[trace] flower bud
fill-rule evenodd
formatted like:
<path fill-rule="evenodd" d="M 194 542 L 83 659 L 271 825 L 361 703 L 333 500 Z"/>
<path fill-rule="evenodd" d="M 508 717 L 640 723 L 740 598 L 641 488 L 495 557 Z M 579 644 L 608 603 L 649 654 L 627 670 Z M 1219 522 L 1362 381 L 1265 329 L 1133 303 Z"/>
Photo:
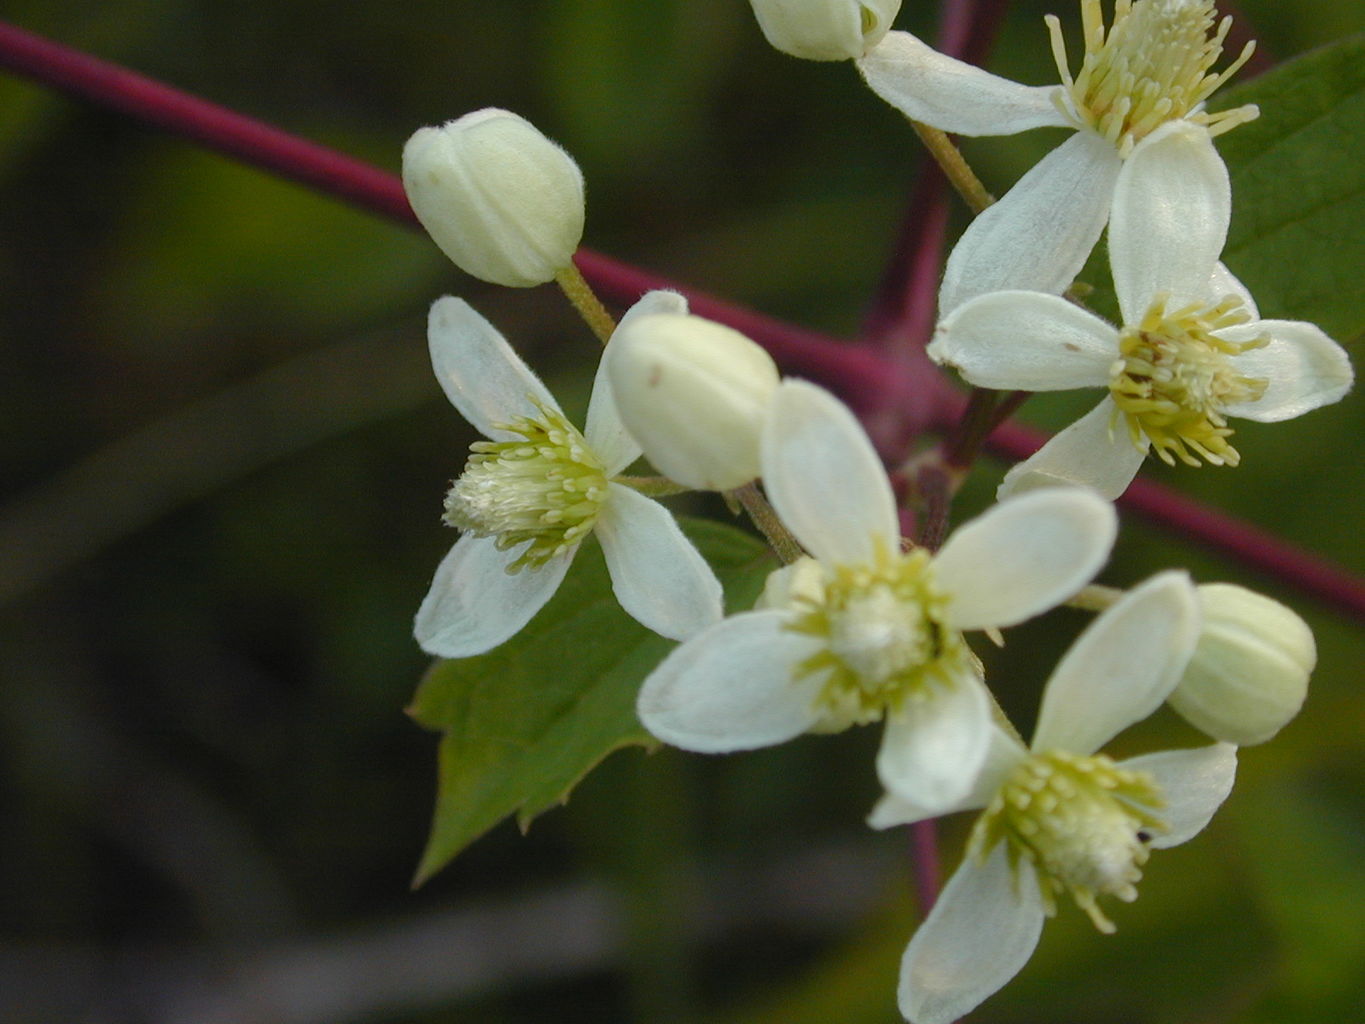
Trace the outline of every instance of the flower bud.
<path fill-rule="evenodd" d="M 774 362 L 762 348 L 729 327 L 688 314 L 662 313 L 631 317 L 614 333 L 605 355 L 611 388 L 622 422 L 660 472 L 688 487 L 707 490 L 731 490 L 759 476 L 759 438 L 767 407 L 780 378 Z"/>
<path fill-rule="evenodd" d="M 754 13 L 764 35 L 773 47 L 790 55 L 811 60 L 841 60 L 861 58 L 886 35 L 900 7 L 901 0 L 764 0 L 752 0 Z"/>
<path fill-rule="evenodd" d="M 1168 699 L 1170 704 L 1193 725 L 1215 738 L 1240 745 L 1258 744 L 1272 737 L 1298 712 L 1306 696 L 1308 678 L 1316 662 L 1315 642 L 1309 626 L 1290 609 L 1265 596 L 1232 584 L 1211 584 L 1198 586 L 1204 624 L 1195 652 L 1179 684 Z"/>
<path fill-rule="evenodd" d="M 585 217 L 583 177 L 573 158 L 520 116 L 498 108 L 485 108 L 438 127 L 420 128 L 404 145 L 402 177 L 407 196 L 418 219 L 445 254 L 464 271 L 483 280 L 516 288 L 546 283 L 568 264 L 581 239 Z"/>

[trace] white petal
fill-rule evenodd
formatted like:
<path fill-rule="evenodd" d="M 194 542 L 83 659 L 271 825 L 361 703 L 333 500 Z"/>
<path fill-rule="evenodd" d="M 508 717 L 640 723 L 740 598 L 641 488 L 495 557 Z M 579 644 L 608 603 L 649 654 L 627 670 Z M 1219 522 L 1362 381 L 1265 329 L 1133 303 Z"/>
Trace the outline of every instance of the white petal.
<path fill-rule="evenodd" d="M 1060 294 L 1067 289 L 1086 262 L 1109 216 L 1114 184 L 1122 163 L 1114 146 L 1089 131 L 1075 133 L 1026 173 L 1002 199 L 986 209 L 973 220 L 949 256 L 939 294 L 940 318 L 976 295 L 1005 290 L 1026 290 Z"/>
<path fill-rule="evenodd" d="M 521 551 L 498 551 L 493 540 L 468 534 L 460 538 L 439 565 L 429 591 L 416 614 L 414 635 L 425 652 L 448 658 L 466 657 L 485 653 L 513 636 L 543 607 L 561 583 L 574 553 L 554 558 L 539 568 L 528 567 L 510 575 L 505 568 Z"/>
<path fill-rule="evenodd" d="M 620 418 L 606 372 L 607 361 L 605 350 L 597 370 L 586 418 L 584 436 L 590 447 L 603 464 L 609 476 L 617 475 L 640 456 L 641 448 L 626 430 Z M 667 290 L 655 290 L 646 293 L 623 315 L 617 329 L 637 316 L 659 312 L 686 313 L 688 308 L 686 300 L 680 293 Z"/>
<path fill-rule="evenodd" d="M 435 375 L 450 401 L 465 419 L 483 435 L 495 440 L 507 440 L 515 435 L 495 428 L 494 424 L 508 422 L 518 416 L 538 416 L 535 400 L 557 412 L 558 405 L 545 387 L 494 327 L 463 300 L 447 296 L 437 300 L 431 308 L 429 316 L 429 347 Z"/>
<path fill-rule="evenodd" d="M 816 720 L 815 699 L 824 681 L 819 674 L 794 679 L 794 667 L 818 651 L 819 643 L 782 627 L 788 616 L 775 610 L 741 613 L 726 619 L 674 649 L 644 682 L 637 703 L 637 712 L 646 729 L 664 742 L 691 751 L 714 753 L 751 749 L 777 744 L 807 731 Z"/>
<path fill-rule="evenodd" d="M 996 847 L 981 865 L 970 854 L 945 887 L 933 909 L 912 939 L 902 961 L 898 996 L 901 1012 L 913 1024 L 952 1024 L 1006 984 L 1023 967 L 1036 947 L 1045 916 L 1034 872 L 1025 866 L 1014 877 L 1002 843 Z"/>
<path fill-rule="evenodd" d="M 1260 422 L 1279 422 L 1340 400 L 1351 388 L 1354 378 L 1352 366 L 1345 350 L 1313 324 L 1299 321 L 1264 320 L 1218 331 L 1218 336 L 1231 341 L 1247 341 L 1259 335 L 1268 334 L 1272 340 L 1266 347 L 1245 352 L 1234 360 L 1238 373 L 1249 377 L 1269 380 L 1269 387 L 1258 401 L 1229 406 L 1226 410 L 1229 415 Z"/>
<path fill-rule="evenodd" d="M 979 629 L 1014 625 L 1061 603 L 1085 586 L 1107 561 L 1117 533 L 1117 517 L 1111 504 L 1087 489 L 1056 487 L 1039 490 L 1005 500 L 955 531 L 933 561 L 935 579 L 951 599 L 944 615 L 948 624 L 957 629 Z"/>
<path fill-rule="evenodd" d="M 952 133 L 973 136 L 1008 135 L 1043 126 L 1067 126 L 1069 122 L 1052 101 L 1060 86 L 1029 87 L 994 75 L 940 53 L 906 32 L 893 31 L 856 64 L 871 90 L 912 119 Z"/>
<path fill-rule="evenodd" d="M 1244 308 L 1252 320 L 1258 320 L 1260 316 L 1255 299 L 1243 283 L 1229 270 L 1225 264 L 1219 261 L 1215 265 L 1205 292 L 1211 299 L 1221 299 L 1228 296 L 1235 296 L 1239 298 Z"/>
<path fill-rule="evenodd" d="M 1231 194 L 1227 170 L 1206 129 L 1182 120 L 1164 124 L 1136 146 L 1117 177 L 1109 229 L 1108 244 L 1115 289 L 1125 324 L 1137 324 L 1157 294 L 1169 293 L 1175 306 L 1210 298 L 1206 290 L 1226 239 L 1231 207 Z"/>
<path fill-rule="evenodd" d="M 1122 768 L 1150 773 L 1161 789 L 1166 802 L 1158 815 L 1169 827 L 1169 831 L 1154 837 L 1151 845 L 1156 848 L 1168 848 L 1187 841 L 1203 829 L 1230 793 L 1235 777 L 1237 748 L 1231 744 L 1219 743 L 1200 748 L 1162 752 L 1129 759 L 1119 763 Z"/>
<path fill-rule="evenodd" d="M 830 564 L 853 565 L 870 563 L 879 544 L 886 553 L 899 551 L 899 526 L 893 493 L 884 468 L 861 425 L 843 403 L 823 389 L 804 381 L 787 379 L 776 389 L 762 438 L 763 485 L 776 512 L 795 536 L 817 559 Z"/>
<path fill-rule="evenodd" d="M 1094 752 L 1117 733 L 1154 712 L 1174 688 L 1192 654 L 1201 627 L 1197 593 L 1185 572 L 1162 572 L 1134 588 L 1096 618 L 1070 647 L 1046 684 L 1031 750 L 1039 752 L 1056 749 L 1087 755 Z"/>
<path fill-rule="evenodd" d="M 970 788 L 961 799 L 947 807 L 934 807 L 918 804 L 899 793 L 888 791 L 875 806 L 868 819 L 868 823 L 872 828 L 882 829 L 967 810 L 985 808 L 1009 773 L 1027 753 L 1021 745 L 992 721 L 988 726 L 987 751 L 982 766 Z M 892 738 L 893 723 L 889 720 L 882 746 L 883 755 Z"/>
<path fill-rule="evenodd" d="M 985 761 L 992 727 L 990 703 L 983 685 L 974 678 L 961 678 L 956 684 L 909 703 L 902 709 L 887 716 L 883 740 L 875 765 L 884 788 L 919 808 L 945 813 L 955 809 L 972 789 Z"/>
<path fill-rule="evenodd" d="M 1009 469 L 996 495 L 1000 499 L 1037 488 L 1064 485 L 1089 487 L 1106 499 L 1113 500 L 1120 496 L 1132 481 L 1145 456 L 1147 444 L 1140 448 L 1133 444 L 1122 420 L 1111 426 L 1116 408 L 1111 398 L 1107 396 L 1095 409 L 1051 438 L 1037 453 Z"/>
<path fill-rule="evenodd" d="M 1000 390 L 1044 391 L 1107 386 L 1110 368 L 1118 354 L 1118 332 L 1098 317 L 1053 294 L 1023 291 L 1001 291 L 978 296 L 957 307 L 939 325 L 927 353 L 937 362 L 957 368 L 965 380 L 973 385 Z"/>
<path fill-rule="evenodd" d="M 594 528 L 601 543 L 615 594 L 625 610 L 646 627 L 670 639 L 683 640 L 720 621 L 722 614 L 722 588 L 710 566 L 682 532 L 672 514 L 659 503 L 622 484 L 613 482 Z"/>

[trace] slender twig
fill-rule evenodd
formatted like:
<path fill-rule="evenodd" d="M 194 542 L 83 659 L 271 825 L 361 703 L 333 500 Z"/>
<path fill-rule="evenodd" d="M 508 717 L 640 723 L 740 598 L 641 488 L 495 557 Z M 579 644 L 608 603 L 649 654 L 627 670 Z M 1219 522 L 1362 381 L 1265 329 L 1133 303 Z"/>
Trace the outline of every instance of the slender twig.
<path fill-rule="evenodd" d="M 974 214 L 978 214 L 994 202 L 994 197 L 989 193 L 946 133 L 923 123 L 911 120 L 910 125 L 925 145 L 952 185 Z"/>
<path fill-rule="evenodd" d="M 736 500 L 748 515 L 755 526 L 765 537 L 784 565 L 793 563 L 805 554 L 804 550 L 759 490 L 756 483 L 751 482 L 726 493 Z"/>

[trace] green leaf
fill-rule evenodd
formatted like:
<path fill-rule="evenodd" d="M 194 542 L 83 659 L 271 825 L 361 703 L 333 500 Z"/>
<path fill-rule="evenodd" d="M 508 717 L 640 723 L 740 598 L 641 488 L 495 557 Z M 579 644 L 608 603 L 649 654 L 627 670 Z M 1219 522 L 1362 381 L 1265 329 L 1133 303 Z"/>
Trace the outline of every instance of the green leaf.
<path fill-rule="evenodd" d="M 1224 259 L 1256 298 L 1265 317 L 1309 320 L 1340 341 L 1348 342 L 1365 332 L 1365 290 L 1358 285 L 1359 269 L 1365 262 L 1365 160 L 1361 159 L 1360 140 L 1365 137 L 1365 36 L 1357 35 L 1287 63 L 1217 98 L 1220 109 L 1254 102 L 1260 106 L 1260 118 L 1219 138 L 1218 147 L 1228 164 L 1232 178 L 1233 217 Z"/>
<path fill-rule="evenodd" d="M 540 812 L 565 801 L 576 784 L 609 753 L 624 746 L 653 743 L 634 715 L 635 697 L 643 679 L 673 645 L 627 617 L 614 598 L 599 547 L 586 543 L 556 596 L 516 637 L 487 655 L 437 662 L 422 680 L 409 712 L 420 724 L 445 733 L 440 745 L 438 790 L 431 834 L 414 882 L 425 882 L 467 845 L 510 813 L 516 813 L 523 831 Z M 751 607 L 773 562 L 766 546 L 731 526 L 701 521 L 684 521 L 684 528 L 722 580 L 731 607 Z"/>

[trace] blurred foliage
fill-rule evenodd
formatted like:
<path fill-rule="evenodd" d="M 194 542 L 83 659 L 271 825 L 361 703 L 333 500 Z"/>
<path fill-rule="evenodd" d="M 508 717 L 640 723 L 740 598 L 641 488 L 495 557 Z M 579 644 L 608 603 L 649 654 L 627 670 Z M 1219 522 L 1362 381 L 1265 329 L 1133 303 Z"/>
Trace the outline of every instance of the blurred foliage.
<path fill-rule="evenodd" d="M 425 306 L 441 291 L 458 291 L 510 335 L 561 397 L 585 393 L 596 344 L 550 290 L 507 294 L 458 276 L 423 238 L 26 82 L 0 76 L 0 399 L 6 490 L 0 510 L 0 808 L 8 825 L 0 873 L 0 1017 L 7 1021 L 514 1022 L 537 1020 L 894 1022 L 894 968 L 915 923 L 898 834 L 871 834 L 861 822 L 875 795 L 872 729 L 724 759 L 618 753 L 525 836 L 495 828 L 416 895 L 406 889 L 429 826 L 435 741 L 402 714 L 427 661 L 410 642 L 411 617 L 451 536 L 439 525 L 440 497 L 471 439 L 429 378 L 422 335 Z M 767 49 L 742 0 L 522 0 L 368 4 L 11 0 L 13 21 L 392 169 L 412 129 L 489 104 L 518 109 L 579 157 L 589 184 L 589 245 L 803 324 L 851 334 L 876 284 L 922 156 L 898 114 L 865 92 L 851 67 L 797 62 Z M 1245 751 L 1239 789 L 1206 836 L 1158 858 L 1111 939 L 1065 908 L 1023 976 L 973 1018 L 984 1021 L 1317 1023 L 1358 1013 L 1365 715 L 1357 694 L 1364 642 L 1357 627 L 1278 589 L 1316 628 L 1321 660 L 1307 708 L 1274 744 Z M 1365 567 L 1359 519 L 1365 408 L 1357 398 L 1284 425 L 1243 427 L 1244 469 L 1155 475 L 1358 571 Z M 1241 2 L 1265 52 L 1282 59 L 1361 30 L 1360 6 L 1327 0 Z M 1168 564 L 1265 588 L 1266 581 L 1132 521 L 1105 580 L 1124 585 Z M 1010 634 L 1007 703 L 1025 719 L 1075 613 L 1060 612 Z M 1041 14 L 1071 4 L 1025 0 L 1014 5 L 989 66 L 1032 83 L 1052 76 Z M 988 183 L 999 191 L 1056 141 L 1044 132 L 967 147 Z M 1030 401 L 1026 417 L 1055 428 L 1076 411 L 1065 396 Z M 931 36 L 934 5 L 907 3 L 897 25 Z M 1133 743 L 1190 737 L 1177 721 L 1157 719 Z M 964 516 L 988 500 L 988 471 L 962 497 Z M 577 894 L 607 902 L 525 903 L 540 894 Z M 1359 166 L 1357 136 L 1345 137 L 1341 160 Z M 1336 266 L 1341 250 L 1300 256 Z M 949 867 L 961 824 L 947 822 Z"/>

